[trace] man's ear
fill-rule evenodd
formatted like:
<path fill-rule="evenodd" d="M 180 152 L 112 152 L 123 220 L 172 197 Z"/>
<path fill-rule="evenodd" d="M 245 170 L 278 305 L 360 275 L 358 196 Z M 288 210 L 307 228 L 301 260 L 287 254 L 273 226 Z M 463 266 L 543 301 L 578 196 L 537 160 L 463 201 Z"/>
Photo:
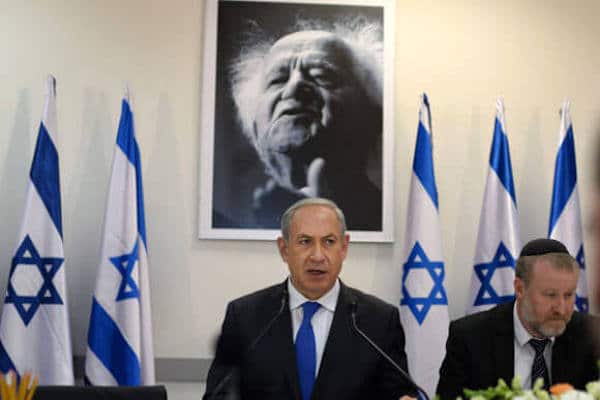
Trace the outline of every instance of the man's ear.
<path fill-rule="evenodd" d="M 281 258 L 283 259 L 283 261 L 287 263 L 288 259 L 288 254 L 287 243 L 282 237 L 278 237 L 277 240 L 277 244 Z"/>
<path fill-rule="evenodd" d="M 515 296 L 517 300 L 522 300 L 525 294 L 525 283 L 521 278 L 517 277 L 515 277 L 514 284 Z"/>
<path fill-rule="evenodd" d="M 346 233 L 343 237 L 342 239 L 342 243 L 343 259 L 345 259 L 347 255 L 350 238 L 349 234 Z"/>

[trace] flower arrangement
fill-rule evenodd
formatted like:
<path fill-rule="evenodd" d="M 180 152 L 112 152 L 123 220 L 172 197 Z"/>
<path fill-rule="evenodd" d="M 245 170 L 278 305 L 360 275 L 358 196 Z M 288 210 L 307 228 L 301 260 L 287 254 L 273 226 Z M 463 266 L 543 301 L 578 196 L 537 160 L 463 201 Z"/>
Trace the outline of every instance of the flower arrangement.
<path fill-rule="evenodd" d="M 539 378 L 535 381 L 532 389 L 523 390 L 519 377 L 514 377 L 509 387 L 504 380 L 499 379 L 496 386 L 481 390 L 474 390 L 464 389 L 466 399 L 475 400 L 600 400 L 600 381 L 595 381 L 591 382 L 586 385 L 586 391 L 575 390 L 571 385 L 564 383 L 555 384 L 549 388 L 549 392 L 543 389 L 543 379 Z"/>
<path fill-rule="evenodd" d="M 6 375 L 0 373 L 0 400 L 30 400 L 32 399 L 38 384 L 38 378 L 34 376 L 33 380 L 30 372 L 25 373 L 20 381 L 16 377 L 15 371 L 11 371 Z"/>

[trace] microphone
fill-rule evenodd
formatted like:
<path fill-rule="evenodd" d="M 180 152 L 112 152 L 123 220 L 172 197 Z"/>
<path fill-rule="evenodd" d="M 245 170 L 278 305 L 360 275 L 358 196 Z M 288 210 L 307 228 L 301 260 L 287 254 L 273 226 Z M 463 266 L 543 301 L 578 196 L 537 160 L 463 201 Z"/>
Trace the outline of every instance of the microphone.
<path fill-rule="evenodd" d="M 254 350 L 260 341 L 268 332 L 280 316 L 284 313 L 288 299 L 288 295 L 287 284 L 284 284 L 281 300 L 281 304 L 277 312 L 271 320 L 267 323 L 263 329 L 246 349 L 241 357 L 239 358 L 238 363 Z M 219 381 L 210 395 L 207 399 L 208 400 L 214 399 L 230 380 L 236 370 L 235 365 L 233 365 L 225 376 Z"/>
<path fill-rule="evenodd" d="M 372 340 L 359 328 L 356 321 L 357 305 L 356 300 L 352 300 L 350 305 L 351 309 L 351 318 L 353 327 L 358 334 L 380 355 L 396 369 L 400 374 L 417 392 L 421 396 L 426 400 L 429 400 L 427 393 L 419 386 L 416 383 L 405 370 L 398 365 L 391 357 Z"/>

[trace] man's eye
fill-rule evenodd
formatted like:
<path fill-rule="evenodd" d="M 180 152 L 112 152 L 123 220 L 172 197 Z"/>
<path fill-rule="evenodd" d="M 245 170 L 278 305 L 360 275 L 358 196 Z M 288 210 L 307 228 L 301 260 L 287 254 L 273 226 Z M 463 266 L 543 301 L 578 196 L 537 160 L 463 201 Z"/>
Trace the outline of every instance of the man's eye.
<path fill-rule="evenodd" d="M 301 245 L 306 245 L 310 243 L 310 240 L 308 239 L 301 239 L 297 242 Z"/>
<path fill-rule="evenodd" d="M 327 69 L 321 68 L 311 68 L 309 73 L 314 82 L 315 82 L 319 85 L 327 87 L 333 87 L 338 86 L 338 80 L 339 82 L 338 76 L 334 72 Z"/>
<path fill-rule="evenodd" d="M 279 74 L 275 75 L 271 75 L 267 81 L 267 86 L 277 86 L 282 85 L 286 83 L 288 79 L 288 75 L 286 74 Z"/>

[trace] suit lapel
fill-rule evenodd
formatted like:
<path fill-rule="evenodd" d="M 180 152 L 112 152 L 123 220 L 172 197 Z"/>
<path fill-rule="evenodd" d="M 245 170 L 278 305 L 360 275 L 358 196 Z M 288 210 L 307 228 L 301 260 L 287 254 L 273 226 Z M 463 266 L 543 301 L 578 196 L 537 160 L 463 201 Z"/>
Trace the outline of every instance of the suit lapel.
<path fill-rule="evenodd" d="M 332 398 L 325 393 L 331 392 L 331 386 L 336 380 L 329 377 L 339 368 L 339 360 L 338 355 L 348 353 L 348 349 L 352 349 L 352 333 L 349 319 L 350 295 L 344 284 L 340 280 L 340 292 L 338 296 L 338 300 L 334 314 L 317 377 L 313 391 L 312 400 Z"/>
<path fill-rule="evenodd" d="M 575 384 L 577 383 L 572 380 L 571 368 L 575 365 L 571 359 L 572 353 L 567 350 L 575 348 L 571 344 L 570 346 L 571 336 L 567 330 L 564 334 L 556 338 L 552 350 L 552 366 L 551 383 L 568 382 Z"/>
<path fill-rule="evenodd" d="M 291 316 L 288 299 L 285 306 L 286 308 L 282 315 L 272 328 L 272 341 L 273 345 L 272 350 L 273 354 L 278 354 L 283 362 L 282 366 L 286 382 L 289 387 L 292 399 L 297 400 L 301 399 L 296 363 L 295 350 L 293 339 L 293 334 Z M 285 281 L 276 295 L 272 300 L 271 304 L 277 304 L 279 306 L 281 297 L 286 290 L 287 281 Z"/>
<path fill-rule="evenodd" d="M 497 322 L 496 331 L 492 341 L 492 349 L 495 368 L 494 375 L 505 380 L 509 385 L 514 375 L 514 335 L 513 312 L 514 302 L 510 302 L 497 309 Z M 497 382 L 494 382 L 494 387 Z"/>

